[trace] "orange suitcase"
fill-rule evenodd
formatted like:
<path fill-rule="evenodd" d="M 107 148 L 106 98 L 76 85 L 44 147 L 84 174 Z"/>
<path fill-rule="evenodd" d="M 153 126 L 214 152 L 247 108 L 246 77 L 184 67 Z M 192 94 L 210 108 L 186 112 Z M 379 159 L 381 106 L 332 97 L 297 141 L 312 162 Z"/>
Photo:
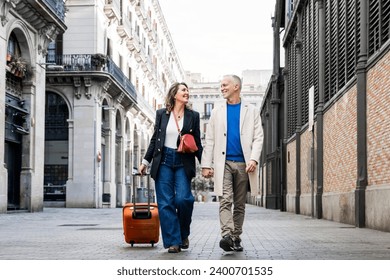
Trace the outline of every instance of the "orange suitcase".
<path fill-rule="evenodd" d="M 153 246 L 159 241 L 160 229 L 160 224 L 158 211 L 157 204 L 150 202 L 150 196 L 148 195 L 148 203 L 136 203 L 135 192 L 134 193 L 133 203 L 127 203 L 123 208 L 123 226 L 125 241 L 132 246 L 137 243 L 149 243 Z"/>

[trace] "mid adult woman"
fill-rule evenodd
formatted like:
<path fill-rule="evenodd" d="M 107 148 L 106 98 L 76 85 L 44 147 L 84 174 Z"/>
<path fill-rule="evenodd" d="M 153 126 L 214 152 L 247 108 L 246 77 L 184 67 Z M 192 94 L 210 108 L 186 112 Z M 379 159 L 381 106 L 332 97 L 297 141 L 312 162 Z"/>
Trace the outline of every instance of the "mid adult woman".
<path fill-rule="evenodd" d="M 155 181 L 156 194 L 160 220 L 161 230 L 164 248 L 168 248 L 168 253 L 177 253 L 189 247 L 190 224 L 191 224 L 194 200 L 191 190 L 191 179 L 195 176 L 196 166 L 195 157 L 201 162 L 202 147 L 200 138 L 199 117 L 199 113 L 189 108 L 188 104 L 189 100 L 189 93 L 188 86 L 183 83 L 174 83 L 169 90 L 165 102 L 166 108 L 157 110 L 153 136 L 150 141 L 147 151 L 138 170 L 141 174 L 145 174 L 147 168 L 151 163 L 151 176 Z M 193 134 L 199 151 L 192 153 L 179 153 L 177 149 L 179 142 L 179 130 L 182 135 L 187 134 Z"/>

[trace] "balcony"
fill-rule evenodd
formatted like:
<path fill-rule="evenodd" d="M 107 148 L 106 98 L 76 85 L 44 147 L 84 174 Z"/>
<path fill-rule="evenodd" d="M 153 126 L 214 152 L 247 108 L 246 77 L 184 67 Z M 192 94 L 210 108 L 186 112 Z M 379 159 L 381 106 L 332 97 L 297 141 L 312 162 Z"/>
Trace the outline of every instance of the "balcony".
<path fill-rule="evenodd" d="M 66 30 L 65 19 L 65 14 L 66 10 L 64 0 L 42 0 L 20 1 L 13 0 L 14 6 L 15 4 L 15 9 L 24 20 L 32 25 L 36 29 L 41 29 L 45 30 L 54 29 L 59 29 L 60 33 L 62 33 Z"/>
<path fill-rule="evenodd" d="M 133 32 L 131 24 L 128 18 L 126 17 L 124 17 L 120 22 L 120 23 L 117 28 L 118 35 L 123 39 L 132 39 L 133 35 Z"/>
<path fill-rule="evenodd" d="M 140 44 L 140 48 L 139 50 L 135 55 L 135 57 L 138 63 L 142 63 L 145 64 L 147 63 L 147 54 L 146 56 L 145 48 L 141 45 Z"/>
<path fill-rule="evenodd" d="M 65 18 L 65 13 L 66 9 L 65 8 L 65 4 L 63 0 L 43 0 L 43 1 L 58 17 L 59 18 L 64 22 Z"/>
<path fill-rule="evenodd" d="M 148 31 L 152 30 L 151 18 L 147 16 L 147 14 L 144 15 L 146 16 L 142 18 L 142 24 L 145 30 Z"/>
<path fill-rule="evenodd" d="M 146 61 L 142 63 L 141 64 L 142 69 L 145 73 L 152 72 L 152 68 L 151 59 L 148 57 L 146 57 Z"/>
<path fill-rule="evenodd" d="M 121 19 L 120 10 L 120 1 L 118 0 L 105 0 L 104 12 L 109 19 L 117 19 L 118 21 Z"/>
<path fill-rule="evenodd" d="M 137 34 L 134 33 L 126 43 L 127 48 L 131 51 L 133 51 L 140 52 L 141 48 L 141 43 Z"/>
<path fill-rule="evenodd" d="M 144 1 L 137 1 L 137 3 L 135 7 L 136 14 L 139 16 L 142 21 L 145 20 L 147 20 L 147 14 L 144 7 Z"/>
<path fill-rule="evenodd" d="M 133 103 L 138 104 L 139 109 L 145 111 L 149 118 L 153 119 L 155 115 L 155 111 L 150 104 L 147 103 L 141 95 L 137 94 L 134 86 L 131 82 L 118 66 L 108 57 L 101 54 L 69 54 L 67 55 L 56 56 L 54 61 L 47 61 L 54 64 L 49 66 L 57 66 L 55 67 L 48 67 L 46 71 L 46 75 L 49 81 L 53 81 L 53 77 L 65 74 L 69 76 L 70 73 L 77 72 L 77 76 L 81 73 L 85 74 L 85 76 L 92 75 L 107 76 L 117 84 L 121 88 L 115 91 L 120 92 L 124 92 Z"/>
<path fill-rule="evenodd" d="M 149 29 L 148 36 L 150 41 L 154 44 L 158 43 L 157 38 L 157 33 L 156 31 L 151 29 L 150 31 Z"/>

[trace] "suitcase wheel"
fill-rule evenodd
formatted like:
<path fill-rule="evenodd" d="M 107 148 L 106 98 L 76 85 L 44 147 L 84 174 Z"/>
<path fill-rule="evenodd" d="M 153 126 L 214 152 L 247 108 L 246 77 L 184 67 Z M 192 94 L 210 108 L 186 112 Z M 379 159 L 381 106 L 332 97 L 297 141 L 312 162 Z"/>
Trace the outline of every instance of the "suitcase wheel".
<path fill-rule="evenodd" d="M 132 248 L 134 246 L 134 242 L 133 242 L 130 243 Z"/>
<path fill-rule="evenodd" d="M 151 245 L 153 248 L 155 243 L 152 241 L 151 242 Z"/>

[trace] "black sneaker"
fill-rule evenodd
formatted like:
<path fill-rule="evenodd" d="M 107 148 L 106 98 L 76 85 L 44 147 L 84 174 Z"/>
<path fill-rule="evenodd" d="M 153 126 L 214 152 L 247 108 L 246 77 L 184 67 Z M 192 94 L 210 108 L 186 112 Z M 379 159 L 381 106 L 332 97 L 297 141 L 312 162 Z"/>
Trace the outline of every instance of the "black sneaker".
<path fill-rule="evenodd" d="M 243 248 L 241 244 L 241 240 L 242 239 L 238 238 L 234 240 L 234 247 L 233 245 L 234 251 L 243 251 Z"/>
<path fill-rule="evenodd" d="M 181 248 L 184 249 L 188 249 L 189 247 L 189 241 L 188 237 L 184 239 L 183 238 Z"/>
<path fill-rule="evenodd" d="M 228 235 L 224 236 L 220 241 L 220 248 L 221 248 L 225 251 L 232 251 L 234 250 L 234 246 L 232 238 Z"/>

